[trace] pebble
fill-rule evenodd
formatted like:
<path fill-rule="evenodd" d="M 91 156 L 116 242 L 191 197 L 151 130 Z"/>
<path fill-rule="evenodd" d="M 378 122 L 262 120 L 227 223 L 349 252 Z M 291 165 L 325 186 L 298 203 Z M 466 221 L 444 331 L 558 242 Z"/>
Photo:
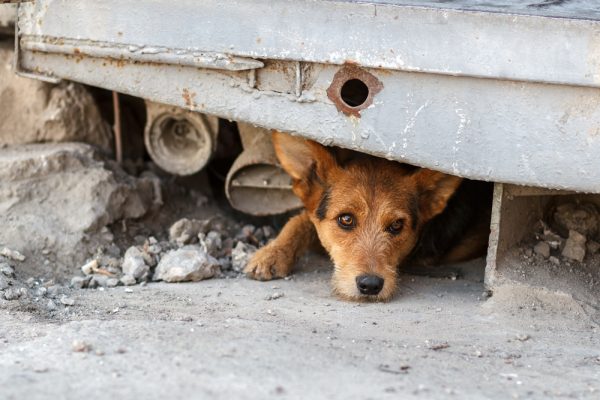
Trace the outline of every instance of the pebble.
<path fill-rule="evenodd" d="M 122 266 L 122 270 L 125 275 L 131 276 L 137 280 L 147 277 L 150 269 L 146 264 L 144 258 L 143 252 L 136 247 L 132 246 L 126 251 L 123 262 Z"/>
<path fill-rule="evenodd" d="M 114 287 L 118 286 L 120 282 L 119 279 L 115 278 L 108 278 L 106 281 L 106 287 Z"/>
<path fill-rule="evenodd" d="M 5 247 L 0 250 L 0 255 L 16 261 L 21 261 L 19 262 L 25 261 L 26 257 L 18 251 L 9 249 Z"/>
<path fill-rule="evenodd" d="M 562 251 L 562 255 L 567 258 L 569 258 L 581 262 L 584 260 L 586 252 L 586 237 L 578 232 L 570 229 L 568 239 L 566 240 L 565 245 Z"/>
<path fill-rule="evenodd" d="M 198 246 L 184 246 L 182 248 L 168 252 L 160 261 L 156 269 L 153 280 L 161 280 L 169 282 L 198 281 L 211 278 L 219 272 L 220 268 L 218 261 L 214 258 L 205 252 Z"/>
<path fill-rule="evenodd" d="M 264 299 L 267 300 L 275 300 L 280 298 L 284 296 L 284 293 L 276 292 L 274 293 L 269 295 Z"/>
<path fill-rule="evenodd" d="M 1 275 L 0 276 L 0 290 L 4 290 L 8 288 L 9 287 L 9 283 L 8 279 Z"/>
<path fill-rule="evenodd" d="M 560 261 L 557 257 L 553 256 L 550 256 L 549 259 L 549 261 L 553 264 L 558 266 L 559 264 L 560 266 Z"/>
<path fill-rule="evenodd" d="M 586 244 L 586 249 L 589 254 L 596 254 L 600 249 L 600 243 L 597 242 L 592 240 L 588 240 Z"/>
<path fill-rule="evenodd" d="M 22 296 L 23 292 L 20 290 L 16 288 L 10 288 L 4 291 L 4 298 L 9 301 L 17 300 L 18 299 Z"/>
<path fill-rule="evenodd" d="M 232 250 L 231 254 L 232 262 L 232 267 L 234 271 L 240 272 L 243 270 L 250 260 L 250 259 L 257 249 L 253 245 L 246 244 L 240 241 Z"/>
<path fill-rule="evenodd" d="M 75 340 L 72 344 L 72 351 L 75 352 L 88 352 L 92 350 L 92 345 L 84 341 L 79 340 Z"/>
<path fill-rule="evenodd" d="M 129 286 L 137 284 L 136 283 L 136 279 L 133 277 L 129 275 L 125 275 L 120 278 L 120 282 L 125 286 Z"/>
<path fill-rule="evenodd" d="M 46 305 L 46 308 L 51 311 L 56 310 L 57 307 L 54 301 L 50 299 L 49 299 Z"/>
<path fill-rule="evenodd" d="M 69 306 L 73 306 L 75 303 L 74 299 L 71 298 L 66 296 L 67 295 L 64 295 L 60 298 L 60 302 L 64 305 Z"/>
<path fill-rule="evenodd" d="M 0 272 L 6 276 L 10 277 L 14 277 L 15 273 L 14 268 L 11 267 L 8 263 L 4 262 L 0 262 Z"/>
<path fill-rule="evenodd" d="M 82 289 L 87 287 L 91 279 L 91 277 L 82 277 L 76 276 L 71 279 L 70 286 L 73 288 L 78 289 Z"/>
<path fill-rule="evenodd" d="M 192 220 L 185 218 L 174 223 L 169 229 L 169 238 L 171 242 L 174 242 L 181 246 L 191 243 L 197 239 L 199 233 L 205 233 L 208 229 L 210 225 L 210 220 Z"/>
<path fill-rule="evenodd" d="M 536 254 L 540 255 L 545 258 L 549 258 L 550 254 L 550 245 L 547 243 L 542 241 L 540 242 L 539 242 L 535 245 L 533 250 Z"/>
<path fill-rule="evenodd" d="M 217 231 L 211 231 L 207 234 L 201 233 L 198 236 L 200 245 L 204 251 L 214 257 L 218 255 L 221 249 L 223 244 L 221 236 Z"/>

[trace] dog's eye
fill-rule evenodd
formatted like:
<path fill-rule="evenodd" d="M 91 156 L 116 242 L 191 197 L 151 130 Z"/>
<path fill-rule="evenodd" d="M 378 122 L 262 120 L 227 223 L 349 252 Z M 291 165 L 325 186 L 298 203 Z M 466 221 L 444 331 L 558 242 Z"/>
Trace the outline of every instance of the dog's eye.
<path fill-rule="evenodd" d="M 398 219 L 388 226 L 387 231 L 394 235 L 395 235 L 399 234 L 402 230 L 404 226 L 404 220 L 402 219 Z"/>
<path fill-rule="evenodd" d="M 341 228 L 346 229 L 351 229 L 354 227 L 355 223 L 354 217 L 350 214 L 343 214 L 338 217 L 338 224 Z"/>

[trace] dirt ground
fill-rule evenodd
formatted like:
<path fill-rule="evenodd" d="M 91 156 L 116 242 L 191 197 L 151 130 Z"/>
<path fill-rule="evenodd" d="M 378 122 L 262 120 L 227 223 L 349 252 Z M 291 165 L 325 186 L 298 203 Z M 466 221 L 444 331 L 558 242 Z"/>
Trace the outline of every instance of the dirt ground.
<path fill-rule="evenodd" d="M 319 255 L 303 258 L 302 267 L 291 279 L 263 283 L 244 279 L 220 279 L 184 284 L 153 283 L 139 287 L 69 291 L 75 303 L 59 316 L 51 317 L 42 309 L 20 310 L 0 307 L 0 399 L 59 399 L 158 398 L 263 399 L 267 398 L 358 399 L 415 398 L 505 399 L 510 398 L 542 399 L 555 398 L 597 399 L 600 392 L 600 339 L 597 325 L 568 300 L 564 304 L 515 292 L 499 293 L 486 300 L 481 279 L 482 261 L 467 266 L 459 279 L 405 276 L 399 296 L 387 304 L 361 304 L 341 302 L 329 294 L 329 262 Z"/>

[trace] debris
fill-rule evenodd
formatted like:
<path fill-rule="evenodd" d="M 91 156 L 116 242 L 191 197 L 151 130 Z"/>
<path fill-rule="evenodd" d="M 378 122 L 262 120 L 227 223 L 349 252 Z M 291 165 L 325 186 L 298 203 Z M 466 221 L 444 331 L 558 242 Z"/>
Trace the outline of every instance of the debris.
<path fill-rule="evenodd" d="M 550 256 L 549 259 L 549 261 L 553 264 L 558 266 L 559 264 L 560 266 L 560 261 L 557 257 L 553 256 Z"/>
<path fill-rule="evenodd" d="M 148 275 L 150 271 L 149 267 L 145 262 L 143 253 L 137 247 L 133 246 L 126 251 L 123 262 L 122 267 L 123 273 L 132 277 L 136 279 L 136 280 L 145 279 Z"/>
<path fill-rule="evenodd" d="M 581 262 L 584 260 L 586 251 L 586 237 L 578 232 L 573 230 L 569 230 L 569 236 L 562 251 L 562 255 L 567 258 L 569 258 Z"/>
<path fill-rule="evenodd" d="M 125 275 L 120 278 L 120 282 L 125 286 L 129 286 L 137 284 L 136 283 L 136 279 L 133 277 L 129 275 Z"/>
<path fill-rule="evenodd" d="M 254 253 L 258 250 L 253 246 L 239 241 L 231 253 L 232 265 L 233 270 L 237 272 L 241 272 L 245 267 Z"/>
<path fill-rule="evenodd" d="M 0 250 L 0 256 L 2 256 L 6 257 L 15 261 L 21 261 L 19 262 L 25 261 L 26 257 L 18 251 L 10 249 L 5 247 Z"/>
<path fill-rule="evenodd" d="M 592 237 L 597 233 L 600 222 L 600 214 L 596 206 L 590 203 L 579 204 L 575 203 L 568 203 L 557 206 L 553 216 L 553 218 L 557 229 L 561 235 L 566 236 L 569 231 L 576 231 L 583 235 Z"/>
<path fill-rule="evenodd" d="M 71 298 L 66 296 L 67 295 L 64 295 L 60 298 L 60 302 L 64 305 L 69 306 L 73 306 L 75 303 L 74 299 Z"/>
<path fill-rule="evenodd" d="M 273 300 L 280 299 L 278 298 L 284 297 L 284 293 L 278 292 L 274 292 L 276 293 L 271 294 L 267 296 L 266 296 L 265 300 L 269 300 L 267 301 Z"/>
<path fill-rule="evenodd" d="M 170 251 L 162 258 L 157 267 L 154 275 L 153 280 L 162 280 L 168 282 L 197 281 L 211 278 L 220 271 L 220 267 L 218 261 L 206 253 L 198 246 L 189 245 L 176 250 Z"/>
<path fill-rule="evenodd" d="M 75 340 L 72 344 L 72 351 L 75 352 L 81 352 L 86 353 L 92 350 L 92 345 L 84 341 L 79 340 Z"/>
<path fill-rule="evenodd" d="M 78 289 L 82 289 L 87 287 L 91 279 L 91 276 L 86 277 L 82 277 L 76 276 L 71 279 L 70 286 L 73 288 Z"/>
<path fill-rule="evenodd" d="M 550 246 L 547 242 L 540 241 L 534 246 L 533 250 L 536 254 L 540 255 L 545 258 L 549 258 L 550 254 Z"/>
<path fill-rule="evenodd" d="M 437 351 L 448 348 L 450 347 L 448 343 L 446 342 L 434 342 L 426 341 L 427 348 L 431 350 Z"/>
<path fill-rule="evenodd" d="M 0 262 L 0 273 L 4 274 L 6 276 L 10 277 L 14 277 L 15 273 L 14 269 L 7 263 L 3 262 Z"/>
<path fill-rule="evenodd" d="M 524 342 L 525 341 L 529 340 L 531 337 L 529 335 L 525 334 L 519 334 L 515 336 L 516 340 Z"/>
<path fill-rule="evenodd" d="M 200 245 L 205 252 L 213 256 L 217 256 L 222 247 L 223 244 L 220 233 L 215 231 L 211 231 L 207 233 L 209 234 L 199 233 L 198 237 Z"/>
<path fill-rule="evenodd" d="M 99 268 L 99 264 L 97 259 L 92 260 L 81 267 L 82 272 L 86 275 L 92 275 Z"/>
<path fill-rule="evenodd" d="M 397 375 L 403 374 L 407 374 L 409 369 L 412 368 L 408 365 L 402 365 L 397 368 L 393 368 L 389 366 L 391 365 L 385 364 L 380 364 L 377 369 L 382 372 L 389 373 Z"/>
<path fill-rule="evenodd" d="M 5 299 L 10 301 L 19 299 L 21 297 L 23 293 L 20 289 L 14 288 L 9 288 L 4 291 L 4 297 Z"/>
<path fill-rule="evenodd" d="M 110 288 L 118 286 L 120 282 L 119 279 L 115 278 L 108 278 L 106 281 L 106 287 L 108 287 Z"/>
<path fill-rule="evenodd" d="M 1 275 L 0 276 L 0 290 L 4 290 L 8 288 L 9 287 L 9 283 L 8 279 Z"/>
<path fill-rule="evenodd" d="M 172 225 L 169 230 L 169 238 L 171 242 L 174 242 L 181 246 L 192 243 L 197 240 L 199 233 L 205 233 L 210 225 L 210 220 L 192 220 L 184 218 L 179 220 Z"/>

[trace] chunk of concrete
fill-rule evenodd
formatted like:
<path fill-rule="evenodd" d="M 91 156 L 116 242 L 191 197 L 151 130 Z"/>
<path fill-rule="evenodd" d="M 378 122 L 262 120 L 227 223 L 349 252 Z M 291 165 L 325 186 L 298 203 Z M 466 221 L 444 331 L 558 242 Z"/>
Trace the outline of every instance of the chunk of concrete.
<path fill-rule="evenodd" d="M 586 252 L 586 237 L 578 232 L 570 229 L 568 239 L 566 240 L 565 245 L 562 251 L 562 255 L 567 258 L 581 262 L 584 260 Z"/>
<path fill-rule="evenodd" d="M 162 258 L 157 267 L 154 275 L 153 280 L 162 280 L 168 282 L 197 281 L 212 278 L 219 272 L 220 266 L 217 260 L 205 252 L 198 246 L 185 246 L 179 249 L 170 251 Z"/>
<path fill-rule="evenodd" d="M 132 277 L 138 280 L 143 278 L 147 276 L 150 270 L 144 259 L 144 255 L 142 251 L 136 247 L 132 246 L 126 251 L 122 265 L 122 269 L 124 274 Z"/>
<path fill-rule="evenodd" d="M 153 183 L 145 179 L 140 179 L 128 176 L 115 162 L 104 160 L 96 149 L 89 145 L 77 143 L 35 144 L 10 146 L 0 151 L 0 223 L 3 228 L 0 232 L 0 242 L 4 246 L 34 256 L 43 249 L 52 248 L 59 264 L 82 264 L 89 255 L 88 250 L 95 240 L 102 240 L 100 235 L 93 236 L 105 226 L 122 218 L 138 218 L 144 215 L 153 204 L 154 190 Z"/>

